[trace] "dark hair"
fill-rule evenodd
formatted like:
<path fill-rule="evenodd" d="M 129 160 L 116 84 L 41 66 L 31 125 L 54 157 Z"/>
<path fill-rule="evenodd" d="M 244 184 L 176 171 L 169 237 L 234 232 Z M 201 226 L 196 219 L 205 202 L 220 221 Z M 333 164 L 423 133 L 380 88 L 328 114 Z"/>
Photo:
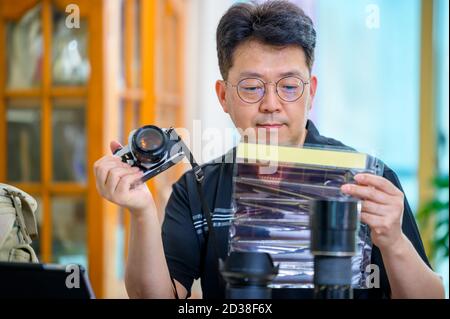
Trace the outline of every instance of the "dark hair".
<path fill-rule="evenodd" d="M 233 54 L 238 45 L 249 40 L 255 40 L 265 44 L 281 47 L 291 45 L 296 45 L 301 47 L 305 53 L 307 66 L 311 72 L 314 59 L 314 51 L 316 43 L 316 32 L 314 28 L 312 20 L 296 5 L 287 1 L 276 1 L 272 0 L 259 4 L 254 2 L 248 3 L 238 3 L 229 8 L 227 12 L 222 17 L 217 28 L 216 38 L 219 66 L 223 79 L 227 79 L 229 70 L 232 66 L 233 62 Z"/>

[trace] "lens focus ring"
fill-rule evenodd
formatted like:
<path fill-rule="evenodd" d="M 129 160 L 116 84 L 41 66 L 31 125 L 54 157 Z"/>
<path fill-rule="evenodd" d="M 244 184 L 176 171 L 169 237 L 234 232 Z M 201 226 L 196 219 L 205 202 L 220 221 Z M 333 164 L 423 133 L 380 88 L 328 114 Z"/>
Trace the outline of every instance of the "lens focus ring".
<path fill-rule="evenodd" d="M 157 162 L 163 158 L 166 152 L 167 137 L 163 130 L 158 127 L 151 125 L 147 125 L 137 130 L 133 137 L 132 142 L 132 148 L 134 153 L 138 160 L 144 163 L 150 163 Z"/>

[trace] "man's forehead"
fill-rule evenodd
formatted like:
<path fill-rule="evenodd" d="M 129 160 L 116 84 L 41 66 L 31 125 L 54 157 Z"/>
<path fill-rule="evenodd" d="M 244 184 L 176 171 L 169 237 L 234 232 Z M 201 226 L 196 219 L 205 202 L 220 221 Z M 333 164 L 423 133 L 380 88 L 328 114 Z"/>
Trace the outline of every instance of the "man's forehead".
<path fill-rule="evenodd" d="M 285 70 L 287 71 L 270 72 L 274 75 L 281 78 L 283 77 L 294 76 L 306 79 L 308 77 L 307 76 L 304 71 L 300 70 L 301 69 L 293 68 L 295 69 Z M 259 78 L 263 78 L 269 75 L 267 74 L 261 73 L 254 70 L 244 70 L 239 72 L 238 76 L 241 78 L 247 77 L 252 78 L 252 77 Z"/>
<path fill-rule="evenodd" d="M 254 41 L 249 41 L 238 46 L 233 55 L 233 64 L 231 70 L 238 77 L 271 77 L 298 76 L 305 79 L 309 76 L 309 70 L 307 66 L 304 52 L 302 48 L 294 45 L 280 47 L 266 44 Z"/>

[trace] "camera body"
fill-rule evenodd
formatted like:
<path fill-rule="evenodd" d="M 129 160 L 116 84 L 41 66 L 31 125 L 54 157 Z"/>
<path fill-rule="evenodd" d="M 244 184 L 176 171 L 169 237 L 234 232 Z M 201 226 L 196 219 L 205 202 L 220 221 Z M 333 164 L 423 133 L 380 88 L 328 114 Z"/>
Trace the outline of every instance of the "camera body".
<path fill-rule="evenodd" d="M 148 180 L 171 167 L 183 159 L 185 155 L 184 148 L 184 144 L 181 139 L 173 128 L 166 129 L 151 125 L 147 125 L 138 129 L 131 131 L 128 138 L 128 145 L 115 151 L 114 155 L 121 157 L 122 161 L 134 167 L 138 167 L 144 174 L 140 181 L 144 182 Z"/>

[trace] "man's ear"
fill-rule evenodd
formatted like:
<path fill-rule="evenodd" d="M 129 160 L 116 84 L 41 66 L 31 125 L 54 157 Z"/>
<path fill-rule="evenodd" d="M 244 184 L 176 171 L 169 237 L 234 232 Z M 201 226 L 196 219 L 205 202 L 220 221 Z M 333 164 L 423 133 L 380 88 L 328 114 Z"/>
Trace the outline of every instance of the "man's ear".
<path fill-rule="evenodd" d="M 309 106 L 309 110 L 311 110 L 313 106 L 313 103 L 317 88 L 318 82 L 317 77 L 315 76 L 311 76 L 309 88 L 310 101 Z"/>
<path fill-rule="evenodd" d="M 215 86 L 216 93 L 219 101 L 225 113 L 228 113 L 227 105 L 226 100 L 226 85 L 225 81 L 221 80 L 217 80 Z"/>

